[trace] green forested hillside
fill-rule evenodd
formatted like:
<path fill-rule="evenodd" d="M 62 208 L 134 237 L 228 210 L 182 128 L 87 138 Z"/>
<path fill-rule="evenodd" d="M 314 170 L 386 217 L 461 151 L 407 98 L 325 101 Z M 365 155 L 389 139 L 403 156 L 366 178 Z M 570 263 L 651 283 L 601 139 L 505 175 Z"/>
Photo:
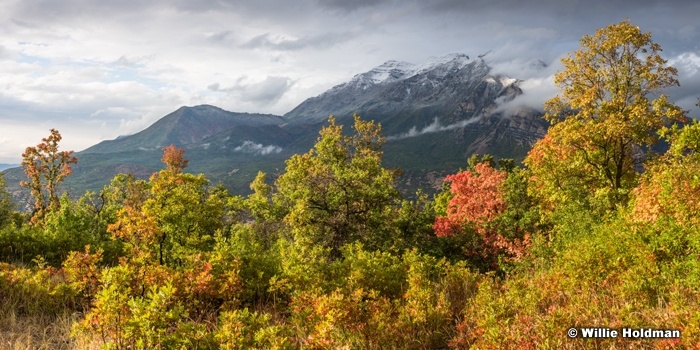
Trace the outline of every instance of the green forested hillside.
<path fill-rule="evenodd" d="M 625 20 L 581 39 L 581 48 L 563 60 L 565 69 L 555 77 L 562 92 L 545 106 L 550 130 L 533 148 L 520 168 L 515 161 L 474 154 L 461 172 L 448 176 L 441 192 L 431 197 L 420 192 L 408 201 L 397 189 L 398 170 L 383 165 L 384 136 L 379 124 L 356 117 L 351 131 L 329 119 L 309 152 L 291 156 L 274 182 L 261 171 L 250 185 L 252 193 L 246 197 L 231 195 L 222 186 L 212 186 L 205 176 L 188 173 L 188 153 L 172 145 L 163 150 L 161 170 L 144 180 L 120 174 L 98 193 L 87 193 L 78 200 L 51 196 L 61 177 L 71 174 L 70 153 L 57 158 L 58 150 L 41 143 L 24 162 L 37 186 L 32 214 L 14 213 L 4 182 L 0 180 L 0 342 L 3 348 L 130 349 L 513 349 L 700 348 L 700 152 L 700 123 L 690 121 L 660 90 L 676 84 L 674 68 L 667 66 L 651 36 Z M 662 139 L 671 145 L 664 155 L 640 152 Z M 598 338 L 585 338 L 596 327 Z"/>

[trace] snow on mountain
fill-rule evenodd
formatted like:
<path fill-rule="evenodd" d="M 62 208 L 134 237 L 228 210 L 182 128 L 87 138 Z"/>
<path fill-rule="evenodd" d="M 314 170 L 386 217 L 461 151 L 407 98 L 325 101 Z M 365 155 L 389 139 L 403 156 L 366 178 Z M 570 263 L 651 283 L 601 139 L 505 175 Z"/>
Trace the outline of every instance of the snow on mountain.
<path fill-rule="evenodd" d="M 469 56 L 465 54 L 454 53 L 441 57 L 431 57 L 424 63 L 414 66 L 408 76 L 413 76 L 427 72 L 436 70 L 436 68 L 441 67 L 446 71 L 461 69 L 468 65 L 471 61 Z"/>
<path fill-rule="evenodd" d="M 498 81 L 501 84 L 504 89 L 518 82 L 518 79 L 516 79 L 505 76 L 503 76 L 499 75 L 495 77 L 493 76 L 486 76 L 483 80 L 491 84 L 496 84 L 498 79 Z"/>
<path fill-rule="evenodd" d="M 349 87 L 361 90 L 365 90 L 371 86 L 378 84 L 394 82 L 405 78 L 408 72 L 410 72 L 414 65 L 410 63 L 401 61 L 390 60 L 379 66 L 367 72 L 355 75 L 349 82 L 338 85 L 331 89 L 330 92 Z"/>
<path fill-rule="evenodd" d="M 354 112 L 365 111 L 380 119 L 384 116 L 394 115 L 408 106 L 421 106 L 416 110 L 451 110 L 440 117 L 442 122 L 449 124 L 455 123 L 455 115 L 460 115 L 468 109 L 470 115 L 477 112 L 489 113 L 495 107 L 487 107 L 488 103 L 475 102 L 477 98 L 468 96 L 487 96 L 504 94 L 495 104 L 511 98 L 522 92 L 518 89 L 519 80 L 498 74 L 491 74 L 491 67 L 483 60 L 483 55 L 472 60 L 468 55 L 456 53 L 440 57 L 432 57 L 424 63 L 416 64 L 395 60 L 389 61 L 364 73 L 355 75 L 350 81 L 336 86 L 320 95 L 308 99 L 283 116 L 289 123 L 299 125 L 313 120 L 318 123 L 325 121 L 329 114 L 337 116 L 351 116 Z"/>
<path fill-rule="evenodd" d="M 413 68 L 413 64 L 407 62 L 390 60 L 362 75 L 366 75 L 372 82 L 376 84 L 395 81 L 403 79 L 408 72 Z"/>
<path fill-rule="evenodd" d="M 516 79 L 503 76 L 501 78 L 500 76 L 500 81 L 504 88 L 505 87 L 509 86 L 517 82 L 518 80 Z"/>
<path fill-rule="evenodd" d="M 378 66 L 367 72 L 355 75 L 349 82 L 338 85 L 334 87 L 326 93 L 332 93 L 345 88 L 352 88 L 360 90 L 365 90 L 374 85 L 390 83 L 410 78 L 420 74 L 435 71 L 442 72 L 442 76 L 461 69 L 467 66 L 472 61 L 468 55 L 456 53 L 440 57 L 431 57 L 425 62 L 418 65 L 403 61 L 390 60 Z"/>

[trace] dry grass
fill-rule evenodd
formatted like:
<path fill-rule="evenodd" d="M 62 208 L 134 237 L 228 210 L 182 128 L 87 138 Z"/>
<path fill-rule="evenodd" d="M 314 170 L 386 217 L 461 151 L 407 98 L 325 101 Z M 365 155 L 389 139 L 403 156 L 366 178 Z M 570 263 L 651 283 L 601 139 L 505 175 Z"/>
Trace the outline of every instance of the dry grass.
<path fill-rule="evenodd" d="M 78 346 L 70 337 L 71 325 L 80 318 L 80 314 L 40 315 L 20 315 L 16 309 L 3 302 L 4 305 L 0 305 L 0 350 L 39 349 L 73 349 L 84 348 Z"/>

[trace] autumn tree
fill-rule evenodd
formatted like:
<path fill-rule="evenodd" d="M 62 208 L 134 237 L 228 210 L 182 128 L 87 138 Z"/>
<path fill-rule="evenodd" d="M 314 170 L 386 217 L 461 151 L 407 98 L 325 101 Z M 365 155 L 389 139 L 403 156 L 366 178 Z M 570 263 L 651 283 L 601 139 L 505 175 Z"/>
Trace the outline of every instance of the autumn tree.
<path fill-rule="evenodd" d="M 253 192 L 247 197 L 246 205 L 253 219 L 258 223 L 269 221 L 274 221 L 279 214 L 276 209 L 273 202 L 273 186 L 266 183 L 267 175 L 260 170 L 251 184 L 250 183 L 250 188 Z"/>
<path fill-rule="evenodd" d="M 164 147 L 163 150 L 162 162 L 166 165 L 166 170 L 171 173 L 175 175 L 179 174 L 187 167 L 189 160 L 184 158 L 185 149 L 178 149 L 175 145 L 171 144 L 171 145 Z"/>
<path fill-rule="evenodd" d="M 653 162 L 638 187 L 634 189 L 635 200 L 632 212 L 633 221 L 647 222 L 665 218 L 671 218 L 678 223 L 687 227 L 698 227 L 700 223 L 700 200 L 700 178 L 698 174 L 700 170 L 700 122 L 696 121 L 680 129 L 676 128 L 665 130 L 665 136 L 669 139 L 670 147 L 666 154 Z"/>
<path fill-rule="evenodd" d="M 466 236 L 464 251 L 474 260 L 480 264 L 486 263 L 487 267 L 494 267 L 497 263 L 499 255 L 509 258 L 517 258 L 522 255 L 532 233 L 532 225 L 527 221 L 529 204 L 524 198 L 522 189 L 523 179 L 519 170 L 510 173 L 493 168 L 489 162 L 477 162 L 473 168 L 446 177 L 445 181 L 450 183 L 449 191 L 452 197 L 447 204 L 445 216 L 436 216 L 433 227 L 437 236 Z"/>
<path fill-rule="evenodd" d="M 535 144 L 525 162 L 533 172 L 533 188 L 544 204 L 550 208 L 568 202 L 579 201 L 584 206 L 610 209 L 627 200 L 629 190 L 636 185 L 637 171 L 644 149 L 658 141 L 657 131 L 667 124 L 686 120 L 682 110 L 668 101 L 667 97 L 659 92 L 664 88 L 678 85 L 676 68 L 666 66 L 666 61 L 660 55 L 661 47 L 652 41 L 651 34 L 642 32 L 627 20 L 599 30 L 592 36 L 585 35 L 580 42 L 581 48 L 562 60 L 565 69 L 555 74 L 555 82 L 563 91 L 545 104 L 546 119 L 552 124 L 546 137 Z"/>
<path fill-rule="evenodd" d="M 77 158 L 73 155 L 73 151 L 59 151 L 58 145 L 62 138 L 58 130 L 50 129 L 51 134 L 48 138 L 43 138 L 41 143 L 34 147 L 27 147 L 23 155 L 22 165 L 29 181 L 23 181 L 19 184 L 24 187 L 28 187 L 35 202 L 32 217 L 32 222 L 36 222 L 42 219 L 47 212 L 56 209 L 60 206 L 59 198 L 57 192 L 57 187 L 64 179 L 64 178 L 72 173 L 72 169 L 71 164 L 77 164 Z"/>
<path fill-rule="evenodd" d="M 130 180 L 122 190 L 124 198 L 124 205 L 117 215 L 117 221 L 108 228 L 113 235 L 127 242 L 144 254 L 151 254 L 158 260 L 159 264 L 173 266 L 181 263 L 184 256 L 194 252 L 212 250 L 215 232 L 223 226 L 222 217 L 226 208 L 228 193 L 221 187 L 210 188 L 208 180 L 202 175 L 182 173 L 188 162 L 183 156 L 185 151 L 171 145 L 163 149 L 164 153 L 162 158 L 166 168 L 152 175 L 147 183 Z"/>
<path fill-rule="evenodd" d="M 506 204 L 499 189 L 506 177 L 506 173 L 493 168 L 487 162 L 476 164 L 473 171 L 467 170 L 446 177 L 444 181 L 451 182 L 450 191 L 453 196 L 448 205 L 446 217 L 438 217 L 434 226 L 437 236 L 446 236 L 455 234 L 465 224 L 472 223 L 478 231 L 482 231 L 485 227 L 484 225 L 492 220 L 506 208 Z"/>
<path fill-rule="evenodd" d="M 290 208 L 283 219 L 291 228 L 296 238 L 329 248 L 333 256 L 339 257 L 342 245 L 354 241 L 360 241 L 372 248 L 377 248 L 386 238 L 381 235 L 386 232 L 383 227 L 388 223 L 391 216 L 389 207 L 400 195 L 395 188 L 396 172 L 382 167 L 382 153 L 381 148 L 386 139 L 381 136 L 381 127 L 372 121 L 363 121 L 360 117 L 355 116 L 352 136 L 343 135 L 342 126 L 336 124 L 334 117 L 329 118 L 329 125 L 323 128 L 315 145 L 308 153 L 291 157 L 287 162 L 286 172 L 276 181 L 278 192 L 276 199 Z"/>
<path fill-rule="evenodd" d="M 155 236 L 157 233 L 157 228 L 152 218 L 147 218 L 142 212 L 143 205 L 150 196 L 150 184 L 143 180 L 138 180 L 132 175 L 119 174 L 113 178 L 110 185 L 105 187 L 102 193 L 105 200 L 105 209 L 114 213 L 113 223 L 108 226 L 108 230 L 114 237 L 123 241 L 129 244 L 134 248 L 141 249 L 147 247 L 155 241 Z"/>

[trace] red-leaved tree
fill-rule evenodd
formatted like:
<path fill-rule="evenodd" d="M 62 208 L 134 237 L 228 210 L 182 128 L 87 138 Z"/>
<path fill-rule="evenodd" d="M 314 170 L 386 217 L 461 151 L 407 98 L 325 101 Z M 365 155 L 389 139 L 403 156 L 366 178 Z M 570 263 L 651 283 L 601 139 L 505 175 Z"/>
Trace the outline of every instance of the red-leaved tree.
<path fill-rule="evenodd" d="M 487 224 L 506 209 L 507 205 L 499 189 L 506 177 L 506 173 L 493 168 L 487 163 L 480 163 L 475 166 L 473 171 L 469 170 L 447 176 L 445 181 L 451 182 L 450 190 L 453 196 L 448 205 L 446 217 L 437 217 L 433 228 L 438 236 L 449 236 L 460 233 L 465 225 L 472 225 L 481 235 L 487 231 Z"/>
<path fill-rule="evenodd" d="M 493 168 L 488 162 L 481 162 L 472 169 L 448 176 L 444 180 L 451 183 L 450 190 L 452 197 L 448 204 L 445 216 L 441 216 L 436 218 L 433 228 L 437 236 L 450 236 L 468 234 L 476 234 L 474 246 L 465 247 L 466 253 L 472 256 L 479 257 L 496 264 L 498 255 L 504 254 L 509 258 L 519 258 L 527 245 L 528 236 L 523 239 L 508 239 L 499 232 L 501 228 L 498 219 L 509 207 L 503 192 L 503 185 L 508 173 Z"/>

